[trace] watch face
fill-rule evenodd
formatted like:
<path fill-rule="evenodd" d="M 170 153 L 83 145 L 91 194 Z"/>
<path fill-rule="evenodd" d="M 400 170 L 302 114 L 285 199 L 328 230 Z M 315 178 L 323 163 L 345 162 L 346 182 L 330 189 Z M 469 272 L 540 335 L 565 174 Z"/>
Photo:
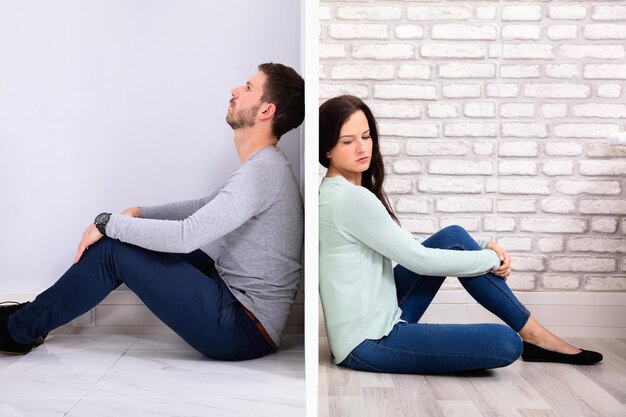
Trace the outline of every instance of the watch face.
<path fill-rule="evenodd" d="M 99 224 L 106 223 L 108 220 L 110 216 L 110 214 L 108 213 L 101 213 L 96 217 L 94 222 L 95 224 Z"/>

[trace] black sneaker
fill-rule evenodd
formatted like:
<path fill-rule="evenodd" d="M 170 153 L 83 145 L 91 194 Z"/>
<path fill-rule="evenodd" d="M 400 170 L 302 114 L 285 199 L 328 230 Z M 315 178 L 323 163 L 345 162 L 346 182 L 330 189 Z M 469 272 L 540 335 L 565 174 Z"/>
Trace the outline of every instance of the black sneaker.
<path fill-rule="evenodd" d="M 15 355 L 22 355 L 30 352 L 34 346 L 34 343 L 27 344 L 23 344 L 17 343 L 2 335 L 3 331 L 0 330 L 0 353 L 4 354 Z M 0 317 L 0 327 L 6 329 L 7 329 L 7 323 L 6 325 L 7 317 Z"/>
<path fill-rule="evenodd" d="M 8 301 L 6 302 L 0 302 L 0 318 L 5 318 L 24 307 L 26 305 L 30 302 L 20 303 L 13 301 Z M 39 336 L 34 343 L 34 347 L 41 346 L 39 345 L 43 344 L 47 335 Z"/>

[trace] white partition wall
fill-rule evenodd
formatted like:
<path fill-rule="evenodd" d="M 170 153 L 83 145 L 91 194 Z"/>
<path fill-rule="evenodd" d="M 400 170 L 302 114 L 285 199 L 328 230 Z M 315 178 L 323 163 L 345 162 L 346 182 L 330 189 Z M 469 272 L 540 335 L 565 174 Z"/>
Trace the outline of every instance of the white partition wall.
<path fill-rule="evenodd" d="M 224 120 L 231 89 L 246 82 L 261 62 L 282 62 L 301 71 L 301 6 L 298 1 L 268 0 L 261 2 L 234 0 L 226 2 L 133 0 L 129 1 L 10 1 L 0 1 L 0 295 L 36 294 L 54 282 L 70 265 L 83 230 L 102 210 L 118 212 L 130 206 L 157 204 L 203 196 L 222 184 L 238 163 L 230 129 Z M 280 146 L 290 158 L 296 177 L 300 179 L 301 135 L 298 129 L 281 138 Z M 118 303 L 136 303 L 126 295 L 118 295 Z"/>

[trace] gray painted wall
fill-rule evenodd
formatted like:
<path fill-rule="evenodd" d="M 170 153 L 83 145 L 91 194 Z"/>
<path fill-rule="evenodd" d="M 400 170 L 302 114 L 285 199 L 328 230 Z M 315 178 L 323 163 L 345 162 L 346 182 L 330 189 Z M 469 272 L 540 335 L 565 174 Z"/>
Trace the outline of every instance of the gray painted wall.
<path fill-rule="evenodd" d="M 213 2 L 205 1 L 17 1 L 0 1 L 0 292 L 39 292 L 55 281 L 70 266 L 82 232 L 98 213 L 107 210 L 117 212 L 134 205 L 151 205 L 203 196 L 223 183 L 238 163 L 231 130 L 224 121 L 231 88 L 243 84 L 261 62 L 272 61 L 289 64 L 301 72 L 300 3 L 282 0 Z M 300 175 L 300 130 L 284 136 L 280 143 L 290 159 L 297 179 Z"/>

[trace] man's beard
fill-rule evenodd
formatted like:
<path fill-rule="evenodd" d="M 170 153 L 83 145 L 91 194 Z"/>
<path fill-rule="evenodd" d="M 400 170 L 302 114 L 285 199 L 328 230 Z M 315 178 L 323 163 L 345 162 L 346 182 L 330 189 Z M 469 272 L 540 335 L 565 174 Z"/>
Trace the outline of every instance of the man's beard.
<path fill-rule="evenodd" d="M 250 127 L 254 126 L 256 117 L 261 105 L 259 104 L 243 110 L 237 112 L 234 108 L 232 113 L 227 113 L 226 117 L 226 121 L 230 126 L 233 130 Z"/>

